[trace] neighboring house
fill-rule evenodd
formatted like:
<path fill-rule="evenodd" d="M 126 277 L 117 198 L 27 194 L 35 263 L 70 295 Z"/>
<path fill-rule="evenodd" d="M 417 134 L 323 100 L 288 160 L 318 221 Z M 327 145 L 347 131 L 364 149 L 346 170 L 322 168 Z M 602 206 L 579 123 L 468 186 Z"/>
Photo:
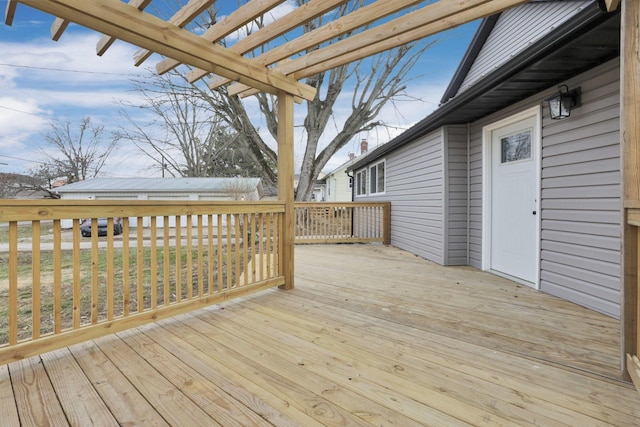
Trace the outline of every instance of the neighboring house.
<path fill-rule="evenodd" d="M 353 176 L 348 173 L 348 168 L 356 162 L 361 160 L 363 156 L 367 154 L 368 148 L 368 141 L 363 139 L 361 142 L 361 153 L 359 157 L 355 157 L 355 153 L 350 153 L 350 157 L 349 160 L 327 174 L 323 179 L 325 186 L 325 202 L 349 202 L 353 200 Z"/>
<path fill-rule="evenodd" d="M 263 196 L 262 184 L 260 178 L 96 178 L 61 186 L 56 189 L 62 199 L 73 200 L 161 200 L 216 201 L 240 200 L 255 201 L 260 200 Z M 65 228 L 72 224 L 63 224 Z M 184 217 L 180 223 L 184 224 Z M 170 225 L 174 225 L 173 220 Z"/>
<path fill-rule="evenodd" d="M 382 200 L 392 201 L 391 244 L 443 265 L 468 265 L 487 270 L 619 319 L 622 281 L 622 229 L 620 151 L 620 15 L 605 13 L 597 1 L 534 1 L 483 20 L 438 109 L 410 129 L 349 167 L 355 177 L 355 201 Z M 572 108 L 569 119 L 552 120 L 546 99 L 558 93 L 559 84 L 570 90 L 581 88 L 580 105 Z"/>

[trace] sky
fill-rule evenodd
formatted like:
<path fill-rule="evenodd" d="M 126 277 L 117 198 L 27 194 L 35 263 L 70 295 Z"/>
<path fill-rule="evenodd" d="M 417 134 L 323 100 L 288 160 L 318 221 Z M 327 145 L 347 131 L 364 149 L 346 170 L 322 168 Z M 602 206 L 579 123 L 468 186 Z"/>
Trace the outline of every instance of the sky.
<path fill-rule="evenodd" d="M 117 40 L 101 58 L 95 54 L 95 46 L 102 35 L 72 23 L 57 43 L 51 40 L 50 28 L 54 18 L 19 3 L 12 27 L 4 24 L 4 15 L 0 25 L 0 172 L 27 173 L 47 158 L 44 152 L 51 149 L 44 141 L 44 135 L 54 126 L 67 126 L 76 129 L 84 117 L 90 116 L 93 123 L 104 127 L 106 132 L 117 131 L 126 126 L 119 113 L 124 102 L 135 103 L 139 98 L 138 92 L 132 90 L 132 79 L 145 75 L 162 58 L 155 54 L 140 68 L 133 66 L 133 56 L 138 47 Z M 326 173 L 347 161 L 350 152 L 360 154 L 360 139 L 368 139 L 370 150 L 390 140 L 432 112 L 437 106 L 477 27 L 477 22 L 448 31 L 437 36 L 437 43 L 424 54 L 408 81 L 407 92 L 419 100 L 405 100 L 386 106 L 379 117 L 391 127 L 375 129 L 365 134 L 357 136 L 334 156 L 325 168 Z M 152 162 L 138 151 L 131 143 L 120 143 L 102 170 L 101 176 L 118 177 L 159 176 L 160 172 L 149 168 Z M 329 129 L 323 138 L 327 141 L 339 130 L 341 117 L 351 109 L 349 96 L 335 106 L 336 124 Z M 295 145 L 296 166 L 300 165 L 304 150 L 303 136 L 296 126 Z M 304 109 L 296 105 L 296 125 L 302 124 Z M 246 100 L 249 107 L 259 122 L 259 114 L 251 100 Z M 290 9 L 290 5 L 286 3 L 279 9 L 282 14 Z M 7 0 L 0 0 L 0 11 L 5 11 Z"/>

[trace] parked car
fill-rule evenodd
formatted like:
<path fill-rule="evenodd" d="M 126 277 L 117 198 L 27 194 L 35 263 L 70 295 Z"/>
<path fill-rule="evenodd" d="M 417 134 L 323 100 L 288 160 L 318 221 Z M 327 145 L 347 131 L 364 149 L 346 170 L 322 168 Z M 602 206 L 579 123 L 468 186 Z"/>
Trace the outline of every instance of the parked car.
<path fill-rule="evenodd" d="M 80 230 L 83 237 L 90 237 L 92 232 L 92 218 L 83 219 L 80 226 Z M 108 222 L 106 218 L 97 218 L 98 232 L 98 236 L 106 236 L 108 232 Z M 123 230 L 122 219 L 118 217 L 113 219 L 113 234 L 116 235 L 122 234 Z"/>

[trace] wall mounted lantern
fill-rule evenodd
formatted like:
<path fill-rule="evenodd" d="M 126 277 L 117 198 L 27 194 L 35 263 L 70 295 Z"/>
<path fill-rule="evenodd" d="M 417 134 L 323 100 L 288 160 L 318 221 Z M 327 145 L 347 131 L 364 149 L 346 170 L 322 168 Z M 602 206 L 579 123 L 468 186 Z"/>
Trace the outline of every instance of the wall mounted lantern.
<path fill-rule="evenodd" d="M 549 105 L 550 115 L 551 119 L 558 120 L 564 119 L 570 117 L 571 109 L 579 107 L 581 104 L 581 92 L 580 87 L 570 91 L 566 85 L 562 85 L 558 87 L 558 93 L 555 95 L 545 100 Z"/>

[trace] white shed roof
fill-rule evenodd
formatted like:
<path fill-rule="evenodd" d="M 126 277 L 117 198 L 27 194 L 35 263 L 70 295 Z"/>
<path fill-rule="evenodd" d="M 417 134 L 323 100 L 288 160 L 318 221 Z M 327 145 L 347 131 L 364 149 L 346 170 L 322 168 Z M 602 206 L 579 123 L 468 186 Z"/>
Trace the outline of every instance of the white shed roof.
<path fill-rule="evenodd" d="M 62 186 L 55 190 L 60 193 L 100 193 L 107 192 L 112 193 L 171 192 L 198 193 L 227 193 L 231 190 L 241 188 L 246 191 L 254 191 L 260 184 L 260 178 L 95 178 Z"/>

